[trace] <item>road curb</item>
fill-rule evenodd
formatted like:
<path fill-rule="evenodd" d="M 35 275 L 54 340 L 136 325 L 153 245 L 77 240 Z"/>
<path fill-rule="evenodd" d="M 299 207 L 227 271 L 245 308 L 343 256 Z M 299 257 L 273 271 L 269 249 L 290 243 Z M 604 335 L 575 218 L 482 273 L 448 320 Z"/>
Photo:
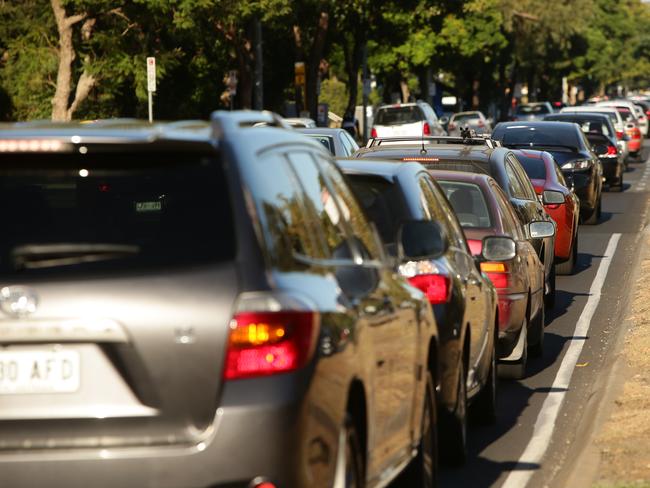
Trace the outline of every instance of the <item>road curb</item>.
<path fill-rule="evenodd" d="M 629 306 L 633 300 L 632 295 L 627 294 L 623 308 L 624 312 L 620 329 L 613 343 L 612 353 L 603 366 L 603 371 L 610 371 L 601 380 L 594 382 L 591 392 L 576 434 L 575 444 L 583 446 L 568 464 L 571 468 L 563 480 L 555 480 L 562 483 L 556 486 L 563 486 L 567 488 L 592 488 L 597 480 L 602 454 L 595 441 L 603 426 L 608 421 L 615 406 L 615 401 L 623 390 L 629 367 L 622 353 L 626 338 L 633 324 L 630 318 Z M 640 263 L 650 258 L 650 246 L 644 246 L 643 252 L 638 253 L 633 268 L 633 273 L 630 279 L 630 284 L 635 284 L 639 280 L 641 269 Z M 635 246 L 650 238 L 650 225 L 647 221 L 648 217 L 647 212 L 650 202 L 646 202 L 644 229 L 637 236 Z"/>

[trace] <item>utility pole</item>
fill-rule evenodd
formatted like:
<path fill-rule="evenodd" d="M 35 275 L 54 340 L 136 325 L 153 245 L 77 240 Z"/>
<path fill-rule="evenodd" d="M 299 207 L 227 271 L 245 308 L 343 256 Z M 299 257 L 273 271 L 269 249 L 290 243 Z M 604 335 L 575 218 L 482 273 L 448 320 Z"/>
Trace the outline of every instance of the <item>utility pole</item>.
<path fill-rule="evenodd" d="M 256 17 L 253 21 L 254 37 L 255 67 L 254 65 L 254 93 L 253 108 L 257 110 L 263 110 L 264 106 L 263 87 L 263 49 L 262 28 L 260 19 Z"/>
<path fill-rule="evenodd" d="M 363 112 L 362 116 L 363 124 L 363 142 L 365 144 L 369 136 L 368 125 L 367 108 L 369 101 L 369 96 L 371 87 L 370 84 L 370 80 L 368 71 L 367 54 L 367 43 L 364 43 L 362 54 L 362 84 L 363 90 L 362 95 L 362 108 Z"/>

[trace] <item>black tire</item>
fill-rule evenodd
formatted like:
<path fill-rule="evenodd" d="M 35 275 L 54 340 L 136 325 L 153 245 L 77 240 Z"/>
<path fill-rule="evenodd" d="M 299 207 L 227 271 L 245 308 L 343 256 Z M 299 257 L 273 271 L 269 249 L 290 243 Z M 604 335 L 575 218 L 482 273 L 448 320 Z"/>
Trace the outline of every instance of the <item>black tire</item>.
<path fill-rule="evenodd" d="M 601 215 L 601 198 L 599 198 L 597 204 L 596 208 L 595 208 L 587 219 L 585 219 L 584 223 L 588 225 L 594 225 L 598 223 Z"/>
<path fill-rule="evenodd" d="M 574 273 L 577 262 L 578 254 L 578 234 L 576 233 L 573 238 L 573 242 L 570 256 L 568 260 L 562 263 L 556 264 L 556 274 L 563 275 L 570 275 Z"/>
<path fill-rule="evenodd" d="M 492 349 L 490 361 L 490 366 L 486 383 L 474 402 L 472 406 L 474 417 L 480 424 L 491 424 L 496 421 L 497 403 L 497 367 L 496 336 L 493 341 L 494 343 Z M 498 327 L 497 323 L 494 327 Z"/>
<path fill-rule="evenodd" d="M 551 272 L 549 278 L 549 286 L 550 290 L 544 297 L 545 307 L 549 309 L 553 309 L 555 305 L 556 285 L 556 266 L 552 264 L 551 268 Z"/>
<path fill-rule="evenodd" d="M 467 397 L 465 367 L 462 359 L 460 360 L 457 388 L 457 401 L 453 412 L 450 413 L 443 409 L 439 417 L 441 421 L 439 428 L 439 444 L 444 446 L 444 450 L 440 453 L 440 459 L 443 464 L 449 466 L 461 466 L 465 462 L 467 455 Z"/>
<path fill-rule="evenodd" d="M 527 334 L 524 337 L 524 342 L 522 356 L 518 361 L 514 362 L 501 363 L 499 367 L 499 375 L 503 378 L 519 380 L 524 378 L 526 374 L 528 351 L 528 343 L 527 339 L 528 327 L 528 321 L 526 317 L 522 326 L 521 333 Z"/>
<path fill-rule="evenodd" d="M 350 416 L 347 414 L 340 435 L 345 437 L 344 454 L 343 459 L 339 456 L 336 469 L 334 483 L 334 488 L 365 488 L 365 474 L 362 452 L 355 426 Z M 340 441 L 339 450 L 343 447 Z M 344 470 L 340 473 L 339 474 L 339 470 Z"/>
<path fill-rule="evenodd" d="M 437 411 L 435 392 L 431 373 L 427 371 L 425 401 L 423 410 L 422 425 L 422 432 L 417 455 L 409 465 L 401 479 L 405 480 L 398 486 L 406 486 L 414 488 L 436 488 L 438 485 L 438 434 Z"/>
<path fill-rule="evenodd" d="M 544 348 L 545 326 L 545 307 L 543 302 L 541 308 L 538 313 L 537 316 L 531 324 L 531 329 L 532 335 L 536 337 L 536 342 L 532 344 L 530 342 L 528 348 L 532 357 L 539 357 L 543 356 Z"/>

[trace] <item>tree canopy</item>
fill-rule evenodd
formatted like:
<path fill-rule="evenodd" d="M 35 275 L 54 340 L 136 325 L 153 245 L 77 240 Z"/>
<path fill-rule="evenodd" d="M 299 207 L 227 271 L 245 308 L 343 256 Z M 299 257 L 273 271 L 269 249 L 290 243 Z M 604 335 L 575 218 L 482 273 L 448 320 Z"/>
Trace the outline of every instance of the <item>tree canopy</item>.
<path fill-rule="evenodd" d="M 441 0 L 251 0 L 134 0 L 125 3 L 106 0 L 0 0 L 0 120 L 24 120 L 53 118 L 59 120 L 146 116 L 147 104 L 145 57 L 157 57 L 158 90 L 154 98 L 157 119 L 204 118 L 213 110 L 229 103 L 225 77 L 229 71 L 237 71 L 238 84 L 233 106 L 240 108 L 254 107 L 254 91 L 263 88 L 265 107 L 282 112 L 292 102 L 315 117 L 318 101 L 324 101 L 350 115 L 361 97 L 360 74 L 365 56 L 377 87 L 373 100 L 430 96 L 430 82 L 436 81 L 470 105 L 481 108 L 492 102 L 507 107 L 517 84 L 526 84 L 530 99 L 560 99 L 563 78 L 589 96 L 624 89 L 647 88 L 650 84 L 650 5 L 639 0 L 468 0 L 460 3 Z M 297 61 L 305 63 L 305 94 L 294 86 L 294 65 Z M 255 86 L 255 70 L 260 69 L 261 86 Z M 255 46 L 261 32 L 261 50 Z"/>

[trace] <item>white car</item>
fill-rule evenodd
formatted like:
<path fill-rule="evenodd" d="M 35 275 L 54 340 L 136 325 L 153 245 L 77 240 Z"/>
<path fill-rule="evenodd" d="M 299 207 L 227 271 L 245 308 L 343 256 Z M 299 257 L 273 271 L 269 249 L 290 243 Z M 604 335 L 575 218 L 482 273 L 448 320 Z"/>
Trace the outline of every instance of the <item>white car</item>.
<path fill-rule="evenodd" d="M 647 136 L 648 130 L 648 120 L 642 109 L 630 101 L 624 100 L 611 100 L 609 101 L 598 102 L 597 106 L 604 106 L 620 108 L 626 108 L 632 113 L 632 117 L 625 121 L 627 122 L 636 124 L 644 137 Z M 639 113 L 642 117 L 640 119 Z"/>
<path fill-rule="evenodd" d="M 449 120 L 448 131 L 450 136 L 460 136 L 461 129 L 467 127 L 473 130 L 478 134 L 489 134 L 493 131 L 490 123 L 481 111 L 467 111 L 453 114 Z"/>
<path fill-rule="evenodd" d="M 447 135 L 431 106 L 425 102 L 419 101 L 414 103 L 409 103 L 386 105 L 379 107 L 374 118 L 374 125 L 371 131 L 371 138 L 396 137 L 407 137 L 434 136 Z"/>
<path fill-rule="evenodd" d="M 609 116 L 613 124 L 616 131 L 618 146 L 626 161 L 629 156 L 629 144 L 628 146 L 629 137 L 626 133 L 626 123 L 621 115 L 615 107 L 592 105 L 587 105 L 585 106 L 565 107 L 561 109 L 560 113 L 572 113 L 583 112 L 604 114 Z"/>

